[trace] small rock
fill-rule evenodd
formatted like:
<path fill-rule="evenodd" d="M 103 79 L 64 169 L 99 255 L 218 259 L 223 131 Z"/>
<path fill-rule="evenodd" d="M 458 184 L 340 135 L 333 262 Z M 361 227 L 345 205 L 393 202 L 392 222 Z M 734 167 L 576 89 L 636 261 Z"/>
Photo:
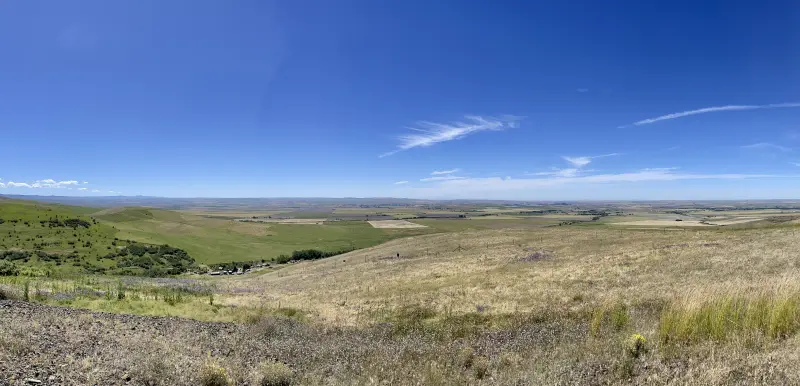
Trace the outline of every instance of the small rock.
<path fill-rule="evenodd" d="M 31 378 L 27 378 L 26 380 L 25 378 L 25 382 L 29 384 L 40 384 L 43 382 L 39 380 Z"/>

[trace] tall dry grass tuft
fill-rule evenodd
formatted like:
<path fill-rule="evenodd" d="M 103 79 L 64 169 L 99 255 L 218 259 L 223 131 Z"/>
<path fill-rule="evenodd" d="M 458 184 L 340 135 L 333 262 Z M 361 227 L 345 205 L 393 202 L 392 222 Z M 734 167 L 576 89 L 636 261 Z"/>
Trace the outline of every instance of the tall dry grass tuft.
<path fill-rule="evenodd" d="M 628 306 L 622 302 L 614 302 L 598 307 L 593 310 L 589 326 L 591 336 L 598 337 L 603 330 L 610 330 L 616 332 L 622 331 L 628 327 L 631 319 Z"/>
<path fill-rule="evenodd" d="M 228 386 L 232 384 L 226 369 L 219 364 L 217 360 L 213 359 L 209 356 L 201 369 L 199 376 L 199 385 L 204 386 Z"/>
<path fill-rule="evenodd" d="M 728 291 L 711 295 L 700 293 L 691 294 L 667 306 L 662 313 L 658 329 L 659 338 L 662 343 L 690 343 L 708 340 L 719 341 L 738 339 L 753 340 L 766 339 L 782 339 L 794 334 L 800 330 L 800 289 L 793 285 L 761 290 L 754 293 L 746 293 L 742 291 Z"/>

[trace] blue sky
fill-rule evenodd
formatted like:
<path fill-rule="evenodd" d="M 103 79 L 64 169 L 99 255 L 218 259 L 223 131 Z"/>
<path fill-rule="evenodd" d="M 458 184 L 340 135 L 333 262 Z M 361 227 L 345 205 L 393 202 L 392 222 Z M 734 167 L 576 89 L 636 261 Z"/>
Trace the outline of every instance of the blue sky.
<path fill-rule="evenodd" d="M 0 194 L 115 195 L 151 195 L 181 197 L 367 196 L 510 199 L 689 199 L 800 198 L 800 3 L 791 1 L 751 2 L 724 1 L 614 2 L 458 1 L 425 1 L 101 0 L 64 2 L 18 1 L 0 3 Z"/>

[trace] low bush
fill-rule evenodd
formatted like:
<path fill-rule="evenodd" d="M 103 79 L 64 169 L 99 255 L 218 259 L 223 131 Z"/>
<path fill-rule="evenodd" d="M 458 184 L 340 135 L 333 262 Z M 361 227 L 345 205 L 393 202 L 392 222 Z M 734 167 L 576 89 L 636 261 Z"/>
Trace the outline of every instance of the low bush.
<path fill-rule="evenodd" d="M 287 365 L 277 361 L 272 360 L 263 362 L 256 367 L 252 375 L 252 384 L 260 386 L 287 386 L 291 385 L 294 374 L 291 368 Z"/>
<path fill-rule="evenodd" d="M 473 361 L 472 366 L 472 372 L 476 379 L 482 379 L 486 377 L 489 373 L 489 366 L 490 364 L 489 359 L 483 356 L 476 356 Z"/>
<path fill-rule="evenodd" d="M 15 276 L 19 274 L 19 268 L 13 262 L 5 260 L 0 260 L 0 276 Z"/>
<path fill-rule="evenodd" d="M 226 369 L 221 366 L 213 359 L 209 358 L 203 366 L 200 373 L 199 380 L 199 385 L 204 386 L 228 386 L 232 384 L 228 376 Z"/>

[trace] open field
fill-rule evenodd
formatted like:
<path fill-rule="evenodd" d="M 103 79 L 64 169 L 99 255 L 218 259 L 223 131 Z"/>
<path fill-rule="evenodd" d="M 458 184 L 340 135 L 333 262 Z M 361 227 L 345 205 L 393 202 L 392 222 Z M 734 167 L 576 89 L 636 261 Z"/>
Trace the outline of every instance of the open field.
<path fill-rule="evenodd" d="M 614 225 L 627 226 L 640 226 L 663 227 L 703 227 L 714 226 L 708 223 L 703 223 L 699 220 L 685 220 L 681 221 L 669 220 L 640 220 L 636 221 L 628 221 L 616 222 L 610 223 Z"/>
<path fill-rule="evenodd" d="M 500 230 L 484 229 L 413 236 L 331 258 L 235 277 L 180 279 L 84 279 L 76 282 L 49 278 L 27 278 L 31 301 L 134 314 L 177 316 L 224 323 L 208 326 L 175 319 L 140 319 L 12 305 L 0 309 L 0 320 L 9 328 L 0 333 L 0 358 L 11 358 L 23 352 L 29 363 L 46 363 L 55 352 L 48 349 L 21 350 L 54 341 L 63 350 L 79 353 L 67 367 L 44 372 L 65 380 L 91 373 L 95 382 L 128 374 L 137 379 L 155 374 L 166 379 L 199 379 L 210 360 L 238 384 L 248 384 L 258 365 L 256 358 L 276 360 L 291 368 L 292 381 L 299 384 L 348 383 L 381 384 L 556 384 L 579 383 L 620 384 L 793 384 L 800 381 L 794 362 L 800 349 L 800 267 L 795 260 L 800 251 L 800 229 L 794 226 L 757 229 L 710 228 L 663 230 L 631 230 L 598 226 Z M 125 354 L 112 361 L 102 345 L 90 350 L 82 349 L 84 330 L 79 321 L 89 317 L 96 322 L 90 330 Z M 33 325 L 54 326 L 55 314 L 67 330 L 56 336 L 26 333 Z M 25 278 L 1 281 L 0 288 L 8 296 L 23 297 Z M 160 339 L 166 325 L 172 342 L 141 351 L 141 343 Z M 33 376 L 17 368 L 0 368 L 0 373 L 20 379 Z M 130 334 L 120 334 L 126 328 L 132 322 L 138 327 Z M 267 330 L 269 338 L 255 339 Z M 219 336 L 241 336 L 230 341 Z M 467 223 L 471 220 L 438 220 Z"/>
<path fill-rule="evenodd" d="M 247 219 L 239 221 L 241 222 L 270 223 L 281 224 L 294 224 L 317 225 L 322 225 L 328 219 L 322 218 L 303 218 L 281 219 L 259 218 L 261 219 Z"/>
<path fill-rule="evenodd" d="M 777 285 L 786 277 L 799 273 L 791 256 L 800 251 L 793 243 L 798 236 L 796 227 L 761 230 L 719 231 L 711 228 L 707 231 L 618 230 L 602 228 L 556 228 L 529 230 L 479 230 L 460 233 L 415 236 L 316 262 L 297 264 L 272 273 L 233 281 L 231 285 L 249 288 L 241 298 L 233 297 L 228 301 L 246 305 L 259 287 L 270 289 L 254 299 L 310 310 L 325 320 L 352 323 L 373 307 L 403 307 L 416 304 L 426 304 L 440 313 L 471 313 L 479 305 L 488 305 L 487 313 L 503 314 L 559 305 L 574 309 L 620 301 L 630 304 L 663 303 L 682 294 L 713 288 L 760 286 L 770 283 Z M 528 256 L 544 256 L 525 261 Z M 400 253 L 401 259 L 388 258 Z M 346 306 L 335 305 L 346 300 Z"/>
<path fill-rule="evenodd" d="M 390 228 L 388 229 L 405 228 L 427 228 L 427 225 L 417 224 L 409 221 L 403 220 L 382 220 L 380 221 L 369 221 L 368 223 L 372 225 L 375 228 L 379 228 L 383 229 Z"/>
<path fill-rule="evenodd" d="M 295 219 L 293 224 L 252 222 L 244 222 L 209 218 L 169 211 L 154 209 L 126 209 L 124 215 L 98 215 L 98 220 L 109 220 L 119 232 L 120 238 L 127 238 L 143 242 L 163 243 L 182 246 L 201 263 L 211 264 L 221 262 L 270 259 L 282 254 L 290 254 L 295 250 L 314 248 L 326 251 L 360 248 L 377 244 L 403 235 L 402 230 L 398 231 L 376 229 L 365 222 L 341 222 L 317 224 L 319 219 Z"/>
<path fill-rule="evenodd" d="M 61 270 L 50 276 L 33 269 L 16 276 L 0 276 L 0 296 L 27 301 L 0 301 L 0 379 L 16 385 L 37 377 L 63 384 L 204 384 L 208 374 L 225 374 L 220 384 L 257 385 L 267 374 L 283 378 L 282 384 L 653 384 L 800 384 L 800 373 L 795 365 L 800 349 L 800 231 L 795 214 L 715 213 L 704 214 L 626 205 L 627 215 L 584 207 L 553 215 L 500 215 L 445 219 L 414 219 L 408 222 L 428 226 L 414 229 L 379 229 L 367 221 L 346 221 L 314 225 L 241 222 L 149 208 L 115 208 L 100 211 L 41 205 L 39 210 L 98 219 L 80 239 L 104 240 L 93 232 L 106 229 L 108 242 L 115 237 L 175 245 L 209 260 L 218 255 L 286 252 L 312 247 L 361 249 L 324 259 L 277 264 L 240 276 L 185 275 L 163 278 L 87 275 Z M 13 242 L 27 243 L 26 238 L 51 237 L 53 228 L 25 226 L 20 221 L 10 227 Z M 5 217 L 37 215 L 19 202 L 5 206 Z M 140 317 L 88 313 L 62 306 L 105 312 L 144 315 Z M 59 367 L 50 365 L 67 353 L 73 355 Z M 689 227 L 686 223 L 702 221 L 720 225 Z M 20 357 L 28 367 L 5 366 Z M 648 228 L 634 224 L 649 221 L 662 223 Z"/>
<path fill-rule="evenodd" d="M 727 217 L 718 219 L 712 218 L 701 220 L 683 220 L 679 221 L 667 219 L 644 220 L 615 222 L 609 223 L 614 225 L 633 226 L 644 226 L 667 227 L 698 227 L 723 226 L 749 223 L 763 220 L 766 218 L 760 217 Z"/>

